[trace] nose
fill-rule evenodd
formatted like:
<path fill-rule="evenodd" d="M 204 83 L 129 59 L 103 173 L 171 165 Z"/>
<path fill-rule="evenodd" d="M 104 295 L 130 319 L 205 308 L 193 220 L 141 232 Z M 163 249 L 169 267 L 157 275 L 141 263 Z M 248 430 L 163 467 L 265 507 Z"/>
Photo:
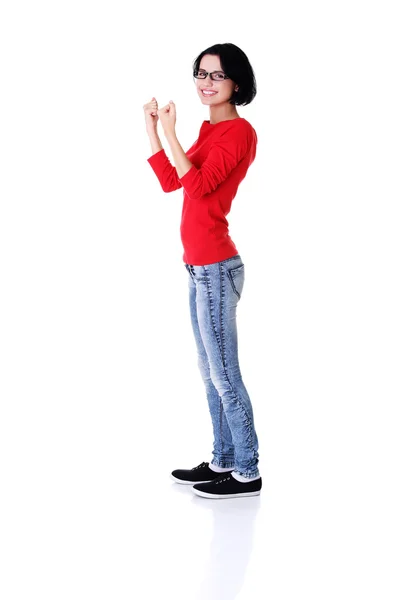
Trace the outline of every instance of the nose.
<path fill-rule="evenodd" d="M 211 78 L 211 76 L 209 72 L 206 77 L 207 78 L 201 79 L 197 79 L 197 85 L 199 89 L 200 92 L 202 88 L 213 89 L 214 85 L 214 81 Z"/>

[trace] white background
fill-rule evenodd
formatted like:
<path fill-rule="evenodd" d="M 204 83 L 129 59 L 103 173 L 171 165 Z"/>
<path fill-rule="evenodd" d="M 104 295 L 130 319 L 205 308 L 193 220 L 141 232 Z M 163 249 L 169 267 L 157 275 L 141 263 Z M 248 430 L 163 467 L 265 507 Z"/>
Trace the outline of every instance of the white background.
<path fill-rule="evenodd" d="M 246 600 L 255 597 L 276 600 L 398 599 L 400 594 L 399 377 L 400 342 L 399 227 L 399 25 L 394 2 L 309 2 L 151 3 L 70 1 L 66 2 L 2 2 L 0 15 L 1 155 L 0 272 L 1 413 L 0 418 L 0 547 L 2 600 L 89 600 L 147 598 Z M 238 311 L 239 349 L 242 375 L 253 403 L 263 485 L 260 497 L 230 500 L 202 500 L 168 479 L 170 471 L 211 459 L 212 429 L 190 324 L 186 273 L 179 231 L 183 190 L 164 194 L 147 160 L 151 153 L 142 107 L 154 95 L 162 108 L 171 98 L 177 105 L 177 136 L 185 151 L 195 142 L 202 120 L 210 117 L 196 93 L 191 71 L 194 58 L 211 44 L 233 42 L 245 51 L 256 73 L 258 92 L 252 104 L 237 111 L 254 125 L 259 139 L 257 156 L 235 198 L 229 218 L 230 233 L 246 266 L 246 283 Z M 160 131 L 166 152 L 173 160 L 167 143 Z"/>

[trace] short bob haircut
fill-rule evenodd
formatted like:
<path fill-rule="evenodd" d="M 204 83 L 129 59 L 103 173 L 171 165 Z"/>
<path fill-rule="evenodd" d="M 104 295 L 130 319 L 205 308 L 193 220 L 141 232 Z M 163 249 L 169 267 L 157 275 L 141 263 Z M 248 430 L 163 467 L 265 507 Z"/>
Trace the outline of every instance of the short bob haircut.
<path fill-rule="evenodd" d="M 205 54 L 217 55 L 220 59 L 221 67 L 225 73 L 231 79 L 239 86 L 239 90 L 233 92 L 228 102 L 233 105 L 247 105 L 251 103 L 257 92 L 255 75 L 252 67 L 245 53 L 237 46 L 231 43 L 224 43 L 214 45 L 201 52 L 193 62 L 193 72 L 200 68 L 201 59 Z"/>

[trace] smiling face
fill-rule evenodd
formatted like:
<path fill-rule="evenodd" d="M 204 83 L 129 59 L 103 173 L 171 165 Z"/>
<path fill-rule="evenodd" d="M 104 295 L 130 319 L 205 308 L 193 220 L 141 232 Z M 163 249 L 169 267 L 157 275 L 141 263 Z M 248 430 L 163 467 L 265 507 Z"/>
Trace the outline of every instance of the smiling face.
<path fill-rule="evenodd" d="M 212 80 L 209 73 L 205 79 L 194 79 L 196 86 L 197 92 L 202 101 L 202 103 L 211 106 L 223 103 L 228 102 L 232 94 L 237 87 L 231 79 Z M 204 55 L 200 61 L 199 70 L 200 71 L 212 72 L 217 71 L 223 72 L 221 65 L 219 56 L 215 55 Z M 215 92 L 207 95 L 205 91 Z"/>

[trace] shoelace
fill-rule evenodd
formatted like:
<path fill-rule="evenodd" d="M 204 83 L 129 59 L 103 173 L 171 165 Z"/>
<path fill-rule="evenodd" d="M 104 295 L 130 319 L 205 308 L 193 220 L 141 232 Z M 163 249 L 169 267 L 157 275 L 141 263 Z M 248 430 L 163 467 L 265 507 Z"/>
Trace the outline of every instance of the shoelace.
<path fill-rule="evenodd" d="M 206 466 L 206 462 L 202 462 L 201 464 L 197 466 L 192 469 L 193 470 L 200 469 L 198 468 L 204 467 Z"/>
<path fill-rule="evenodd" d="M 222 481 L 227 481 L 231 479 L 231 477 L 230 473 L 224 473 L 219 476 L 212 481 L 213 484 L 218 484 L 224 482 Z"/>

